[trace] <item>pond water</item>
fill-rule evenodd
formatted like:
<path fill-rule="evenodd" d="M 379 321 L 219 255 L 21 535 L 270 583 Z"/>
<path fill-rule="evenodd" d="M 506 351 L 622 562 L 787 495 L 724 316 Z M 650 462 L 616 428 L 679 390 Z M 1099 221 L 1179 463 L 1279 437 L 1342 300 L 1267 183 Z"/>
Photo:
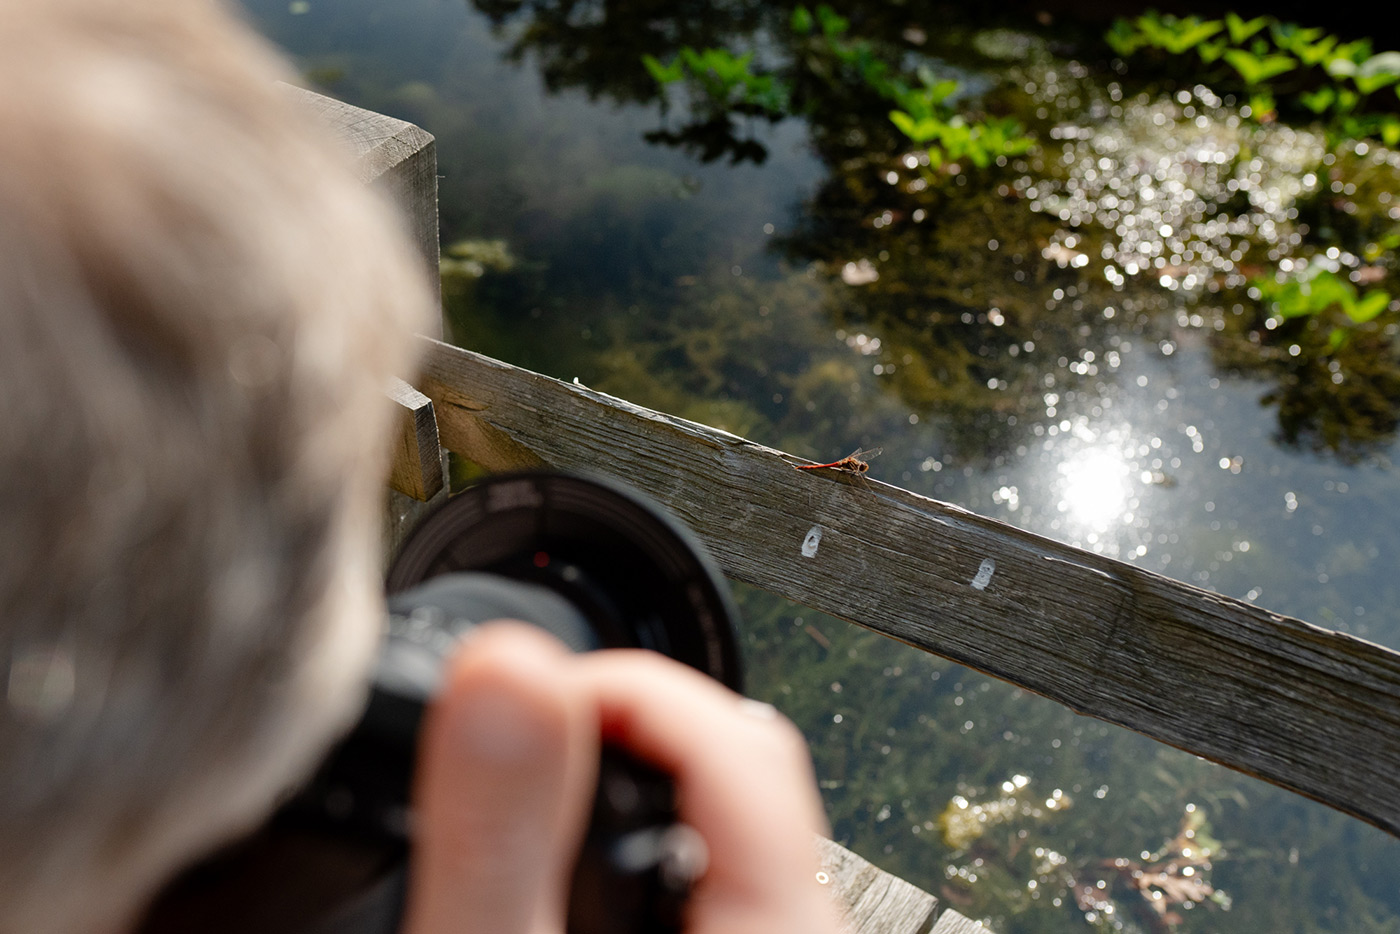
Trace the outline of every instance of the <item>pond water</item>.
<path fill-rule="evenodd" d="M 1269 609 L 1400 648 L 1397 422 L 1400 417 L 1400 305 L 1386 293 L 1400 240 L 1400 158 L 1362 125 L 1314 120 L 1295 103 L 1321 90 L 1315 77 L 1268 98 L 1215 65 L 1149 50 L 1117 57 L 1101 40 L 1108 23 L 924 16 L 901 4 L 848 5 L 836 14 L 784 4 L 523 3 L 518 0 L 246 0 L 253 18 L 327 94 L 419 124 L 438 137 L 446 316 L 453 340 L 485 353 L 824 461 L 879 445 L 871 476 Z M 778 704 L 810 737 L 836 838 L 1003 933 L 1079 929 L 1400 932 L 1400 845 L 1391 837 L 1322 807 L 846 624 L 746 589 L 740 592 L 751 693 Z M 1285 315 L 1328 282 L 1336 301 Z"/>

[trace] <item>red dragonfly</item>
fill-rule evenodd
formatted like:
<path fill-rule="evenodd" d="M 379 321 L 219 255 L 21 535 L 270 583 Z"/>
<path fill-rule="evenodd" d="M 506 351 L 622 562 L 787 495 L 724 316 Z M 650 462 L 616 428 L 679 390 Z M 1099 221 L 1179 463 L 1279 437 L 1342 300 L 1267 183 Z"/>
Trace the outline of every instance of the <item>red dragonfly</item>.
<path fill-rule="evenodd" d="M 861 475 L 869 470 L 869 466 L 865 459 L 876 457 L 882 452 L 882 448 L 858 450 L 840 460 L 825 464 L 795 465 L 796 469 L 802 470 L 821 469 L 833 469 Z"/>

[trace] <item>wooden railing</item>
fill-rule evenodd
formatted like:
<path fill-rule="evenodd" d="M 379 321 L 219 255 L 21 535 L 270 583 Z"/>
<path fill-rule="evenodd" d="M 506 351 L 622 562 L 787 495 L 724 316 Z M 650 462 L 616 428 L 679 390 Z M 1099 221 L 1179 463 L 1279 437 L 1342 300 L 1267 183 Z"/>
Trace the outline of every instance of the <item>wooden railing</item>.
<path fill-rule="evenodd" d="M 432 401 L 442 444 L 493 471 L 539 466 L 612 475 L 656 499 L 688 524 L 717 558 L 726 574 L 1049 697 L 1075 710 L 1122 726 L 1303 794 L 1396 833 L 1400 824 L 1400 653 L 1047 539 L 864 476 L 793 469 L 806 461 L 718 430 L 655 412 L 573 383 L 562 382 L 435 341 L 426 341 L 426 361 L 418 388 Z"/>
<path fill-rule="evenodd" d="M 1120 725 L 1325 803 L 1398 835 L 1400 829 L 1400 653 L 1035 535 L 990 518 L 861 476 L 793 469 L 804 460 L 730 434 L 425 338 L 425 364 L 414 389 L 403 386 L 404 435 L 395 471 L 391 532 L 400 535 L 416 516 L 411 498 L 445 497 L 438 444 L 492 471 L 539 467 L 610 475 L 650 495 L 691 527 L 717 558 L 726 574 L 1056 700 L 1078 712 Z M 880 930 L 928 931 L 935 915 L 952 930 L 972 923 L 930 905 L 928 913 Z M 373 138 L 376 115 L 357 110 L 349 123 Z M 420 167 L 406 176 L 435 184 L 435 174 Z M 432 158 L 429 149 L 398 153 L 406 159 Z M 404 203 L 426 203 L 421 190 Z"/>

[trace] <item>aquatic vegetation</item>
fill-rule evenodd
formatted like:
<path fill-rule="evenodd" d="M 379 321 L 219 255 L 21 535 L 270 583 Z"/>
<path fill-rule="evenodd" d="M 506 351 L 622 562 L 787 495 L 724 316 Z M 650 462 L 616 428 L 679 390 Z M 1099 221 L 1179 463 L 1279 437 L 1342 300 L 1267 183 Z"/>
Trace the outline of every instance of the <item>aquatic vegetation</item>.
<path fill-rule="evenodd" d="M 809 88 L 830 91 L 832 84 L 845 83 L 843 94 L 872 94 L 894 106 L 888 118 L 911 143 L 925 148 L 923 164 L 931 167 L 930 180 L 945 163 L 968 162 L 983 169 L 996 160 L 1025 153 L 1036 144 L 1015 118 L 968 115 L 949 105 L 962 89 L 957 80 L 940 77 L 925 66 L 910 75 L 894 53 L 881 50 L 872 40 L 850 36 L 850 21 L 823 3 L 811 11 L 800 5 L 792 10 L 786 60 L 767 73 L 756 73 L 754 49 L 738 53 L 717 46 L 700 50 L 685 45 L 666 63 L 645 52 L 640 62 L 661 90 L 663 111 L 669 107 L 668 89 L 679 84 L 688 84 L 692 121 L 679 130 L 653 131 L 649 139 L 700 149 L 706 162 L 728 152 L 732 161 L 762 161 L 766 154 L 749 139 L 723 144 L 723 134 L 733 132 L 732 115 L 759 116 L 771 121 L 810 114 L 816 106 Z"/>
<path fill-rule="evenodd" d="M 662 88 L 688 78 L 698 83 L 709 106 L 719 113 L 731 110 L 771 116 L 775 118 L 786 116 L 790 107 L 791 87 L 771 74 L 756 74 L 752 69 L 754 51 L 736 55 L 722 48 L 711 48 L 699 51 L 684 45 L 674 60 L 665 66 L 655 57 L 648 54 L 642 56 L 642 64 Z"/>
<path fill-rule="evenodd" d="M 1136 914 L 1152 934 L 1166 934 L 1184 923 L 1183 912 L 1208 902 L 1228 911 L 1232 901 L 1226 893 L 1214 887 L 1211 882 L 1212 858 L 1224 855 L 1221 846 L 1211 835 L 1204 810 L 1188 803 L 1178 833 L 1155 853 L 1143 853 L 1141 860 L 1121 857 L 1101 862 L 1098 867 L 1078 872 L 1067 880 L 1076 904 L 1090 924 L 1110 930 L 1125 930 L 1122 914 Z"/>
<path fill-rule="evenodd" d="M 1276 316 L 1274 327 L 1280 321 L 1307 315 L 1315 315 L 1334 309 L 1342 311 L 1352 324 L 1363 324 L 1374 319 L 1393 304 L 1392 296 L 1385 289 L 1373 289 L 1361 295 L 1351 278 L 1338 275 L 1336 263 L 1324 260 L 1307 263 L 1290 273 L 1252 279 L 1250 284 L 1258 296 L 1268 302 Z M 1345 340 L 1346 331 L 1335 328 L 1328 340 L 1334 347 Z"/>
<path fill-rule="evenodd" d="M 1024 902 L 1045 901 L 1057 906 L 1074 906 L 1088 925 L 1098 930 L 1122 932 L 1144 928 L 1153 934 L 1169 934 L 1186 921 L 1183 913 L 1207 904 L 1229 911 L 1232 898 L 1212 883 L 1213 862 L 1226 856 L 1223 846 L 1212 835 L 1205 809 L 1191 802 L 1184 806 L 1176 833 L 1155 851 L 1142 850 L 1132 857 L 1072 858 L 1048 843 L 1045 823 L 1073 806 L 1070 797 L 1057 788 L 1048 795 L 1036 794 L 1027 775 L 1015 774 L 990 793 L 979 795 L 972 790 L 954 795 L 936 821 L 945 844 L 955 852 L 940 894 L 963 909 L 981 906 L 985 887 L 1004 877 L 1026 877 Z"/>
<path fill-rule="evenodd" d="M 946 101 L 959 90 L 959 82 L 949 79 L 939 80 L 930 70 L 922 69 L 920 74 L 921 84 L 913 89 L 900 85 L 892 87 L 891 96 L 899 107 L 888 114 L 891 121 L 914 145 L 927 146 L 928 164 L 935 169 L 965 160 L 980 168 L 986 168 L 996 160 L 1025 153 L 1035 145 L 1034 140 L 1024 134 L 1021 124 L 1012 117 L 969 120 L 946 105 Z"/>
<path fill-rule="evenodd" d="M 465 277 L 471 279 L 479 278 L 489 271 L 508 271 L 515 266 L 516 261 L 506 241 L 501 239 L 469 239 L 455 242 L 444 250 L 439 262 L 440 275 L 445 278 Z"/>
<path fill-rule="evenodd" d="M 1148 11 L 1133 19 L 1116 19 L 1103 41 L 1124 60 L 1149 50 L 1172 58 L 1193 53 L 1198 61 L 1196 79 L 1224 91 L 1239 86 L 1257 119 L 1272 120 L 1281 99 L 1291 108 L 1295 101 L 1312 114 L 1331 118 L 1340 137 L 1376 136 L 1395 146 L 1400 140 L 1400 117 L 1394 113 L 1396 102 L 1372 96 L 1400 81 L 1400 52 L 1388 51 L 1373 54 L 1373 45 L 1367 38 L 1346 42 L 1318 27 L 1307 28 L 1263 15 L 1247 21 L 1231 11 L 1218 21 Z M 1362 104 L 1370 113 L 1355 113 Z"/>
<path fill-rule="evenodd" d="M 1035 821 L 1072 806 L 1072 799 L 1057 788 L 1048 797 L 1040 798 L 1028 786 L 1031 780 L 1023 774 L 1016 774 L 1001 784 L 1000 795 L 983 800 L 970 799 L 962 794 L 955 795 L 937 819 L 937 825 L 946 845 L 954 850 L 966 850 L 994 828 L 1016 821 Z"/>

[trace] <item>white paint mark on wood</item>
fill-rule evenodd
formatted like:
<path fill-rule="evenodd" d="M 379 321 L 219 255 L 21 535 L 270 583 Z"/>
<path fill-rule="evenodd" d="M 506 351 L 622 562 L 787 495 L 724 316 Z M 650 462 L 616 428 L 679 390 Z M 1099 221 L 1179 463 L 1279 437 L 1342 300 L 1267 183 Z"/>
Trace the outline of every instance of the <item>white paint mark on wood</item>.
<path fill-rule="evenodd" d="M 812 527 L 808 532 L 805 537 L 801 548 L 801 552 L 804 557 L 810 558 L 816 555 L 822 535 L 822 528 L 818 525 Z"/>
<path fill-rule="evenodd" d="M 974 589 L 981 590 L 985 589 L 992 577 L 995 570 L 995 563 L 993 559 L 987 558 L 982 561 L 976 574 L 971 583 L 971 585 Z"/>

